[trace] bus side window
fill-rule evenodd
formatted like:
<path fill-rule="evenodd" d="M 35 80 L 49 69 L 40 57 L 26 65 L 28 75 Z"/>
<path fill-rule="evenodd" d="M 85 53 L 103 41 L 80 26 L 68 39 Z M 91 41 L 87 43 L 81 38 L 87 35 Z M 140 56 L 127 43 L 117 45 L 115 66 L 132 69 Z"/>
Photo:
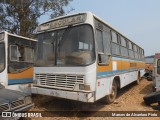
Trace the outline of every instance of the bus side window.
<path fill-rule="evenodd" d="M 157 74 L 160 74 L 160 59 L 158 59 L 157 62 Z"/>
<path fill-rule="evenodd" d="M 134 53 L 136 59 L 140 59 L 139 57 L 140 55 L 140 51 L 138 54 L 138 50 L 136 45 L 134 43 L 133 47 Z"/>
<path fill-rule="evenodd" d="M 102 31 L 101 31 L 97 29 L 96 32 L 96 37 L 98 49 L 98 52 L 104 53 L 103 42 L 103 36 Z"/>
<path fill-rule="evenodd" d="M 128 50 L 127 45 L 127 41 L 124 37 L 120 36 L 121 45 L 120 49 L 121 47 L 121 55 L 125 57 L 128 57 Z"/>
<path fill-rule="evenodd" d="M 111 53 L 110 44 L 111 46 L 110 38 L 111 40 L 110 32 L 108 31 L 104 31 L 103 34 L 103 39 L 104 51 L 105 53 L 110 54 Z"/>
<path fill-rule="evenodd" d="M 120 51 L 119 46 L 120 48 L 118 41 L 118 36 L 116 32 L 112 31 L 111 30 L 112 40 L 112 54 L 116 55 L 120 55 Z"/>
<path fill-rule="evenodd" d="M 129 56 L 130 58 L 134 58 L 133 45 L 130 41 L 128 42 L 129 48 Z"/>
<path fill-rule="evenodd" d="M 105 42 L 104 41 L 103 32 L 97 29 L 96 32 L 96 37 L 98 49 L 98 59 L 99 65 L 104 65 L 109 64 L 110 58 L 110 53 L 105 53 L 106 50 L 104 50 L 104 44 Z"/>
<path fill-rule="evenodd" d="M 4 43 L 0 43 L 0 72 L 2 72 L 5 68 L 5 47 Z"/>
<path fill-rule="evenodd" d="M 19 51 L 18 50 L 18 46 L 16 45 L 10 45 L 10 61 L 20 61 L 18 59 L 20 55 Z"/>

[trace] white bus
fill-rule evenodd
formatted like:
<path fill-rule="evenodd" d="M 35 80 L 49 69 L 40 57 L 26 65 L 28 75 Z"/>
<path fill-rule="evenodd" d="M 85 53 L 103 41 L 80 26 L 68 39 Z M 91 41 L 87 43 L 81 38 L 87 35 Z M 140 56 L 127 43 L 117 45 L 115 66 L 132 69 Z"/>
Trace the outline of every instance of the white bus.
<path fill-rule="evenodd" d="M 36 43 L 36 40 L 24 37 L 9 33 L 5 31 L 0 33 L 0 74 L 0 85 L 2 85 L 6 88 L 21 91 L 26 92 L 30 92 L 28 85 L 32 83 L 33 75 L 33 71 L 34 55 L 34 51 Z"/>
<path fill-rule="evenodd" d="M 153 71 L 153 91 L 160 91 L 160 53 L 156 53 L 154 58 L 154 62 L 153 65 L 154 66 Z"/>
<path fill-rule="evenodd" d="M 37 40 L 38 38 L 36 57 L 36 61 L 34 69 L 34 75 L 33 82 L 32 93 L 52 96 L 74 100 L 85 102 L 94 102 L 102 98 L 104 99 L 106 103 L 112 103 L 115 99 L 117 94 L 117 90 L 135 81 L 139 82 L 139 78 L 143 75 L 144 71 L 144 50 L 126 37 L 100 18 L 90 12 L 80 13 L 59 17 L 44 23 L 38 26 L 37 31 Z"/>

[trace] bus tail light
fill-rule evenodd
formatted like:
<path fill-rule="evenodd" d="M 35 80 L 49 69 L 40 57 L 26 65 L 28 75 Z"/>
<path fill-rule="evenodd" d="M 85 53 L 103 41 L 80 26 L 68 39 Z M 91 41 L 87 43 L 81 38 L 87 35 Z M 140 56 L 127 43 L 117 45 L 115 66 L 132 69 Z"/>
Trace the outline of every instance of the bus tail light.
<path fill-rule="evenodd" d="M 79 89 L 81 90 L 85 90 L 90 91 L 90 85 L 79 84 Z"/>

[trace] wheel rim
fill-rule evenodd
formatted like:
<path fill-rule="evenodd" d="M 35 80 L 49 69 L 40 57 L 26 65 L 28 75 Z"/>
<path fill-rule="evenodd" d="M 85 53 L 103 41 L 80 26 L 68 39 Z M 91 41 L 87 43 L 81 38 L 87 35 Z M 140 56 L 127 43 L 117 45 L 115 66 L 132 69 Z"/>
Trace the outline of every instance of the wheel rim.
<path fill-rule="evenodd" d="M 117 94 L 117 86 L 115 82 L 113 82 L 112 86 L 112 90 L 110 95 L 110 99 L 114 100 Z"/>

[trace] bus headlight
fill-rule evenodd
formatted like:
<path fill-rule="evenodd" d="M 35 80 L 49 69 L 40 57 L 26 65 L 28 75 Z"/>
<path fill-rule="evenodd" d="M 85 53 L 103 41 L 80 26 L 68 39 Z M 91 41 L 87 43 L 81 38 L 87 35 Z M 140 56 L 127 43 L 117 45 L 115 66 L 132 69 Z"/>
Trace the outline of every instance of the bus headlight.
<path fill-rule="evenodd" d="M 25 104 L 31 104 L 32 102 L 31 96 L 27 96 L 26 98 L 25 96 Z"/>
<path fill-rule="evenodd" d="M 82 90 L 90 91 L 90 85 L 79 84 L 79 89 Z"/>

